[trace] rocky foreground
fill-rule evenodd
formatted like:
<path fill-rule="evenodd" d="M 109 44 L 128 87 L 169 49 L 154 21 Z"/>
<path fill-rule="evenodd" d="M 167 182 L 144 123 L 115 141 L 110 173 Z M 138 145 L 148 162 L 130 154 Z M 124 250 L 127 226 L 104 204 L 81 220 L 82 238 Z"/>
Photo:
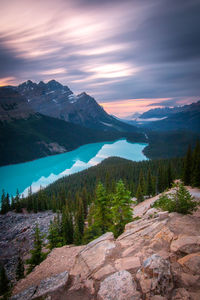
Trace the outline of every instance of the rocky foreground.
<path fill-rule="evenodd" d="M 141 299 L 162 300 L 170 299 L 177 300 L 200 300 L 200 209 L 192 215 L 183 215 L 175 213 L 160 212 L 150 207 L 155 198 L 145 201 L 135 208 L 136 215 L 142 218 L 126 225 L 124 233 L 115 240 L 112 233 L 107 233 L 85 246 L 74 247 L 68 246 L 55 249 L 48 255 L 47 259 L 37 266 L 33 272 L 15 286 L 12 299 L 29 300 L 29 299 L 68 300 L 137 300 Z M 197 198 L 199 197 L 199 191 L 193 191 Z"/>

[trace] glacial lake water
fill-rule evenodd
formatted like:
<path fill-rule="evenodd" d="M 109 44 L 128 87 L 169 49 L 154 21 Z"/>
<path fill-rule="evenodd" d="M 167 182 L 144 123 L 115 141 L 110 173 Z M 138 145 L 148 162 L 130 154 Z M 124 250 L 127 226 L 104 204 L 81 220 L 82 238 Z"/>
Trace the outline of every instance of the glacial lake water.
<path fill-rule="evenodd" d="M 44 187 L 62 177 L 71 174 L 81 171 L 90 167 L 96 165 L 106 158 L 113 156 L 116 156 L 134 161 L 139 161 L 147 159 L 142 151 L 148 145 L 143 143 L 131 143 L 123 139 L 112 142 L 103 142 L 84 145 L 72 151 L 66 153 L 45 157 L 28 162 L 0 167 L 0 195 L 3 189 L 11 195 L 15 196 L 17 188 L 21 194 L 27 195 L 28 189 L 31 185 L 33 193 L 41 188 L 39 187 Z"/>

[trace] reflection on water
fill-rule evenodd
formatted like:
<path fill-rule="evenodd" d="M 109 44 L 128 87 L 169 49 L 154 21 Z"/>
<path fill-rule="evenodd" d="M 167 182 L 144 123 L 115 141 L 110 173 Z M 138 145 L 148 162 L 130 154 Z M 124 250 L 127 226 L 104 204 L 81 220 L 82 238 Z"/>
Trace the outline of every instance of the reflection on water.
<path fill-rule="evenodd" d="M 75 150 L 65 153 L 51 156 L 35 160 L 30 162 L 0 167 L 0 192 L 3 189 L 11 195 L 15 195 L 17 187 L 20 193 L 27 194 L 29 186 L 32 186 L 32 192 L 39 190 L 40 186 L 44 187 L 58 179 L 64 176 L 78 172 L 95 165 L 99 163 L 104 159 L 112 156 L 116 156 L 136 161 L 147 159 L 142 152 L 146 145 L 147 144 L 135 143 L 130 143 L 125 140 L 119 140 L 114 142 L 104 142 L 84 145 Z"/>

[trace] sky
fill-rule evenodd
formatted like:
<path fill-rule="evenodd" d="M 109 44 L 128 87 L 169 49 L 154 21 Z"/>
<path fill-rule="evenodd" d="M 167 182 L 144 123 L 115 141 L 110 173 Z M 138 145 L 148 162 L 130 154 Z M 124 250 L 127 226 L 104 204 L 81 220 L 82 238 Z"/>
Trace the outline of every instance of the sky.
<path fill-rule="evenodd" d="M 67 86 L 77 94 L 84 91 L 92 96 L 110 113 L 123 117 L 137 111 L 141 112 L 159 106 L 175 106 L 194 102 L 200 99 L 200 0 L 73 0 L 0 0 L 0 85 L 18 84 L 29 79 L 37 82 L 55 79 Z"/>

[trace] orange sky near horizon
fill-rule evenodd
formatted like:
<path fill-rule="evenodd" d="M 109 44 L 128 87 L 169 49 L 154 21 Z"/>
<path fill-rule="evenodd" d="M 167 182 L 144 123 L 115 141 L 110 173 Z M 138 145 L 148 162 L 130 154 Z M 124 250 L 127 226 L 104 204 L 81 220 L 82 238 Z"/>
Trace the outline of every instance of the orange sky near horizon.
<path fill-rule="evenodd" d="M 105 102 L 99 104 L 108 112 L 108 113 L 116 116 L 121 118 L 124 117 L 128 116 L 137 112 L 141 113 L 154 108 L 159 107 L 160 107 L 160 105 L 150 106 L 150 104 L 158 102 L 159 103 L 162 101 L 170 100 L 172 98 L 153 98 L 147 99 L 149 98 L 145 98 L 143 99 L 131 99 L 121 100 L 117 100 L 114 102 Z"/>

